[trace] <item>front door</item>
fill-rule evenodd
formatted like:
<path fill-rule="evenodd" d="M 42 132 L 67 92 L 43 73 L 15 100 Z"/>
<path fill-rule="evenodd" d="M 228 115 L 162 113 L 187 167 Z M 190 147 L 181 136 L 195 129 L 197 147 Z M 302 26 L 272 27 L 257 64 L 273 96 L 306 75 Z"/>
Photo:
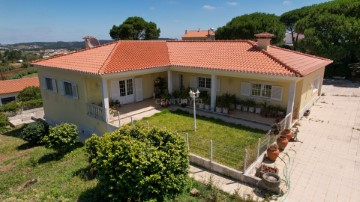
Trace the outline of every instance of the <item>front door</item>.
<path fill-rule="evenodd" d="M 125 104 L 134 102 L 134 96 L 133 83 L 133 79 L 128 79 L 124 80 L 120 80 L 119 82 L 120 98 L 120 104 Z"/>

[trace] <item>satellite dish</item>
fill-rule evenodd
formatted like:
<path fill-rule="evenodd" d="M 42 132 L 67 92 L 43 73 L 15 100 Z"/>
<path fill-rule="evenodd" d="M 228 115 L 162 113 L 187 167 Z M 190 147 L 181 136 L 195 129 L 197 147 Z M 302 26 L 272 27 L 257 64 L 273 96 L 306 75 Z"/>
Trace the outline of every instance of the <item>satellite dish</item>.
<path fill-rule="evenodd" d="M 87 36 L 83 37 L 85 44 L 85 48 L 92 48 L 100 45 L 100 42 L 95 38 L 97 37 L 91 36 Z"/>

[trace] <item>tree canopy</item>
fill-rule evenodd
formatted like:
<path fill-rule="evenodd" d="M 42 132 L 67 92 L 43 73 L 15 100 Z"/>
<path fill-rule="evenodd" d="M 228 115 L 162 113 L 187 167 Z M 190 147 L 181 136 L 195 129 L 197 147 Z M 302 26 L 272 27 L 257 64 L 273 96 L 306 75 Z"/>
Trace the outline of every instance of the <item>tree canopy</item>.
<path fill-rule="evenodd" d="M 124 40 L 144 40 L 155 39 L 159 38 L 160 34 L 160 30 L 155 23 L 150 21 L 150 22 L 145 21 L 144 19 L 140 17 L 134 16 L 135 17 L 130 17 L 126 19 L 123 23 L 118 26 L 114 25 L 113 26 L 110 30 L 110 35 L 113 39 L 117 40 L 121 39 Z"/>
<path fill-rule="evenodd" d="M 278 44 L 282 43 L 285 36 L 285 27 L 283 23 L 281 23 L 280 19 L 277 15 L 262 13 L 251 13 L 253 14 L 248 14 L 240 16 L 234 18 L 224 26 L 217 29 L 216 32 L 216 39 L 255 39 L 254 33 L 255 34 L 264 32 L 268 32 L 274 34 L 275 36 L 272 41 L 273 43 Z"/>
<path fill-rule="evenodd" d="M 285 13 L 281 17 L 281 21 L 285 23 L 289 31 L 295 31 L 304 34 L 305 38 L 303 40 L 293 43 L 297 46 L 295 48 L 303 52 L 325 57 L 332 59 L 335 63 L 331 66 L 340 71 L 334 73 L 336 74 L 345 76 L 350 74 L 347 65 L 351 63 L 358 62 L 360 58 L 360 0 L 334 0 L 334 1 L 317 4 L 290 11 Z M 332 68 L 327 68 L 328 73 Z"/>

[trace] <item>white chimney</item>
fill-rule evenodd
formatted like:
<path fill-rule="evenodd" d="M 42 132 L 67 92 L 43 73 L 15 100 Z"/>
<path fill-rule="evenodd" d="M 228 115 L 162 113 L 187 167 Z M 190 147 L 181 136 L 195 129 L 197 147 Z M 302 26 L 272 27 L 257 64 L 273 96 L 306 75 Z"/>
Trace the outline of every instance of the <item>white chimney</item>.
<path fill-rule="evenodd" d="M 274 35 L 270 33 L 265 32 L 263 33 L 255 34 L 255 37 L 257 37 L 257 46 L 264 50 L 268 50 L 270 45 L 271 38 L 275 36 Z"/>
<path fill-rule="evenodd" d="M 100 45 L 100 42 L 95 38 L 97 37 L 91 36 L 86 36 L 84 37 L 83 37 L 85 44 L 85 48 L 87 49 L 95 47 Z"/>

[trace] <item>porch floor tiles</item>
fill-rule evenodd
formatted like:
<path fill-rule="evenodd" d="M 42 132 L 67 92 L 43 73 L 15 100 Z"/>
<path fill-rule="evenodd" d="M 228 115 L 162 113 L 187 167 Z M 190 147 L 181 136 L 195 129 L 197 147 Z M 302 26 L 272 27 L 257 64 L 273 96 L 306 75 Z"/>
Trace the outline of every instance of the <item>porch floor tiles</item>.
<path fill-rule="evenodd" d="M 140 120 L 146 117 L 148 117 L 152 116 L 157 113 L 161 112 L 163 108 L 161 108 L 159 104 L 153 99 L 146 99 L 146 100 L 139 102 L 123 105 L 120 107 L 119 112 L 119 116 L 116 114 L 111 114 L 110 117 L 110 124 L 116 127 L 119 127 L 125 124 L 131 123 L 131 117 L 134 121 L 136 120 Z M 119 119 L 120 116 L 120 122 Z"/>
<path fill-rule="evenodd" d="M 196 114 L 205 117 L 219 119 L 228 123 L 236 124 L 258 129 L 265 130 L 269 130 L 271 126 L 271 125 L 275 123 L 275 119 L 273 118 L 266 118 L 254 113 L 244 112 L 236 110 L 231 114 L 225 114 L 207 111 L 202 109 L 196 109 Z M 178 109 L 185 111 L 186 111 L 192 114 L 193 112 L 193 108 L 187 107 L 183 107 L 185 108 L 178 106 L 174 105 L 169 107 L 170 110 L 174 110 L 174 111 Z"/>

